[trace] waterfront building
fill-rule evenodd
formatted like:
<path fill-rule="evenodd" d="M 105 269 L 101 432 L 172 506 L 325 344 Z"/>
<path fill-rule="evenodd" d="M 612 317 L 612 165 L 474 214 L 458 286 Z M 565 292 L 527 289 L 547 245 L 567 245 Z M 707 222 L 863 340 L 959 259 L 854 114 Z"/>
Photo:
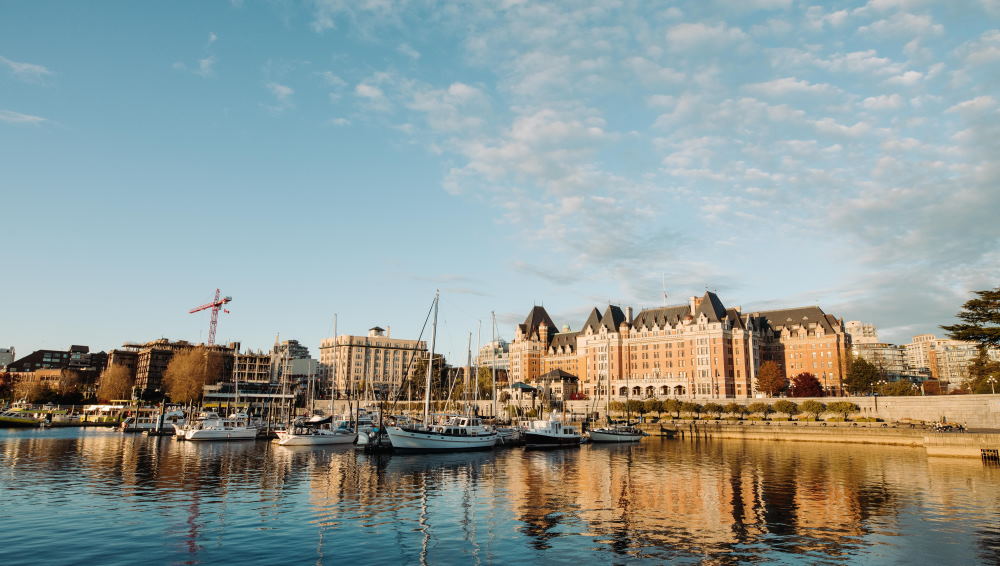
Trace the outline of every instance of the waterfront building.
<path fill-rule="evenodd" d="M 523 323 L 515 328 L 515 339 L 510 345 L 511 381 L 538 385 L 542 375 L 556 370 L 578 377 L 579 394 L 585 398 L 616 398 L 682 397 L 691 399 L 746 398 L 756 396 L 756 376 L 762 361 L 774 360 L 789 378 L 805 370 L 815 374 L 829 395 L 841 395 L 841 384 L 846 372 L 850 342 L 842 321 L 815 306 L 745 313 L 738 307 L 726 307 L 714 292 L 706 292 L 702 297 L 690 297 L 689 303 L 642 310 L 633 320 L 631 307 L 608 306 L 602 311 L 593 309 L 579 331 L 554 332 L 555 324 L 543 307 L 534 306 Z"/>
<path fill-rule="evenodd" d="M 249 384 L 253 383 L 270 384 L 272 381 L 272 353 L 264 351 L 253 351 L 241 352 L 235 349 L 234 353 L 233 372 L 233 380 L 241 384 Z"/>
<path fill-rule="evenodd" d="M 103 370 L 107 363 L 108 356 L 105 352 L 91 353 L 88 346 L 78 345 L 72 345 L 68 350 L 37 350 L 26 356 L 6 364 L 9 371 L 16 372 L 26 372 L 44 369 L 71 369 L 77 371 L 98 374 Z"/>
<path fill-rule="evenodd" d="M 978 355 L 980 346 L 976 343 L 935 337 L 932 333 L 913 336 L 911 343 L 904 345 L 908 369 L 911 373 L 920 374 L 938 380 L 948 388 L 959 387 L 969 376 L 969 366 Z M 1000 349 L 993 348 L 987 351 L 993 361 L 1000 361 Z"/>
<path fill-rule="evenodd" d="M 121 349 L 113 350 L 108 358 L 109 362 L 129 368 L 134 369 L 135 389 L 136 395 L 141 399 L 160 397 L 163 393 L 162 379 L 165 371 L 175 353 L 201 347 L 223 355 L 223 364 L 216 380 L 224 380 L 232 375 L 234 345 L 217 345 L 195 344 L 184 340 L 172 341 L 164 338 L 142 343 L 125 343 Z"/>
<path fill-rule="evenodd" d="M 845 323 L 845 330 L 851 337 L 851 341 L 853 345 L 868 344 L 874 344 L 879 343 L 877 331 L 876 327 L 872 324 L 865 323 L 861 321 L 849 321 Z"/>
<path fill-rule="evenodd" d="M 753 313 L 766 320 L 772 334 L 763 355 L 766 359 L 776 361 L 789 379 L 802 372 L 812 373 L 819 379 L 826 395 L 838 396 L 843 394 L 842 383 L 846 376 L 851 348 L 851 339 L 845 328 L 843 320 L 827 314 L 818 305 Z"/>
<path fill-rule="evenodd" d="M 16 359 L 16 354 L 15 350 L 13 346 L 7 348 L 0 348 L 0 369 L 4 369 Z"/>
<path fill-rule="evenodd" d="M 369 330 L 367 336 L 340 335 L 333 338 L 323 339 L 320 346 L 320 364 L 327 383 L 332 383 L 334 394 L 342 398 L 362 389 L 382 390 L 392 395 L 400 387 L 409 372 L 423 371 L 428 357 L 426 341 L 395 338 L 383 328 L 376 326 Z M 328 384 L 323 391 L 330 390 Z"/>
<path fill-rule="evenodd" d="M 907 363 L 906 348 L 898 345 L 885 343 L 853 343 L 852 352 L 855 357 L 864 359 L 876 367 L 885 372 L 890 380 L 907 379 L 919 379 L 923 376 L 912 373 Z"/>
<path fill-rule="evenodd" d="M 480 367 L 494 367 L 499 370 L 509 370 L 510 366 L 509 347 L 509 343 L 502 339 L 497 339 L 482 346 L 479 350 L 475 360 L 476 365 Z"/>

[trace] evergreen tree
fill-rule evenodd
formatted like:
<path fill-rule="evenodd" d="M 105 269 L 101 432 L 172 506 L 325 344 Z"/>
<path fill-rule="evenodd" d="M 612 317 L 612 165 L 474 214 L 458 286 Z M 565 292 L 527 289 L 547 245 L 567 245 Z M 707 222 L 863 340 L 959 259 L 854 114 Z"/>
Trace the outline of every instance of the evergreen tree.
<path fill-rule="evenodd" d="M 995 348 L 1000 347 L 1000 287 L 991 290 L 975 291 L 979 298 L 969 300 L 963 306 L 963 310 L 955 316 L 964 322 L 958 324 L 941 326 L 951 339 L 976 342 L 982 346 Z"/>
<path fill-rule="evenodd" d="M 875 366 L 863 358 L 854 358 L 851 363 L 844 381 L 844 386 L 851 394 L 858 395 L 864 395 L 872 392 L 875 383 L 884 378 L 884 374 Z"/>

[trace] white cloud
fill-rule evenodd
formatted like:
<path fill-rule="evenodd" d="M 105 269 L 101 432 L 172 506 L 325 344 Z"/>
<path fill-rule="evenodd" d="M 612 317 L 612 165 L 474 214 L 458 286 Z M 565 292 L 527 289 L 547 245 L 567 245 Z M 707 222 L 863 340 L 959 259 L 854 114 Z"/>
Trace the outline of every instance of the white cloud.
<path fill-rule="evenodd" d="M 384 112 L 391 109 L 391 104 L 382 89 L 374 85 L 366 83 L 360 83 L 355 86 L 354 92 L 357 97 L 365 102 L 368 107 L 377 111 Z"/>
<path fill-rule="evenodd" d="M 214 69 L 216 61 L 216 56 L 210 56 L 199 60 L 197 69 L 193 71 L 196 74 L 203 77 L 207 77 L 214 76 Z"/>
<path fill-rule="evenodd" d="M 800 80 L 792 77 L 786 77 L 765 82 L 749 84 L 744 86 L 744 89 L 756 94 L 774 97 L 778 97 L 797 94 L 830 94 L 839 92 L 839 89 L 828 84 L 814 84 L 804 80 Z"/>
<path fill-rule="evenodd" d="M 406 43 L 402 43 L 396 48 L 397 52 L 413 60 L 417 60 L 420 59 L 421 55 L 418 51 Z"/>
<path fill-rule="evenodd" d="M 9 110 L 0 110 L 0 121 L 13 124 L 27 124 L 36 125 L 48 121 L 47 119 L 37 116 L 25 114 Z"/>
<path fill-rule="evenodd" d="M 945 28 L 940 24 L 936 24 L 928 14 L 918 15 L 903 12 L 899 12 L 889 17 L 858 28 L 858 33 L 880 36 L 907 37 L 933 35 L 941 35 Z"/>
<path fill-rule="evenodd" d="M 210 32 L 208 38 L 208 44 L 212 44 L 218 40 L 218 35 L 214 32 Z"/>
<path fill-rule="evenodd" d="M 838 123 L 834 118 L 826 117 L 813 122 L 817 130 L 821 133 L 849 137 L 857 137 L 865 135 L 871 131 L 871 127 L 868 123 L 859 121 L 850 126 Z"/>
<path fill-rule="evenodd" d="M 351 120 L 341 117 L 329 119 L 328 124 L 330 125 L 340 127 L 347 126 L 351 124 Z"/>
<path fill-rule="evenodd" d="M 669 28 L 666 33 L 666 39 L 670 49 L 678 51 L 688 51 L 698 49 L 722 49 L 731 44 L 745 40 L 748 36 L 738 27 L 730 27 L 723 23 L 711 25 L 702 23 L 682 23 Z"/>
<path fill-rule="evenodd" d="M 911 70 L 885 80 L 886 84 L 906 86 L 912 86 L 918 83 L 923 79 L 924 75 L 923 73 Z"/>
<path fill-rule="evenodd" d="M 266 106 L 272 113 L 280 113 L 285 111 L 294 107 L 292 99 L 294 91 L 291 87 L 274 82 L 269 82 L 264 85 L 275 98 L 275 104 Z"/>
<path fill-rule="evenodd" d="M 864 108 L 871 110 L 881 110 L 896 109 L 901 107 L 903 103 L 903 100 L 901 96 L 897 94 L 891 94 L 865 98 L 861 103 Z"/>
<path fill-rule="evenodd" d="M 997 100 L 990 96 L 981 96 L 964 101 L 951 107 L 946 110 L 948 112 L 955 112 L 972 114 L 979 113 L 992 108 L 996 106 Z"/>
<path fill-rule="evenodd" d="M 6 66 L 15 77 L 20 80 L 26 82 L 41 82 L 54 74 L 46 67 L 37 64 L 14 61 L 0 55 L 0 64 Z"/>

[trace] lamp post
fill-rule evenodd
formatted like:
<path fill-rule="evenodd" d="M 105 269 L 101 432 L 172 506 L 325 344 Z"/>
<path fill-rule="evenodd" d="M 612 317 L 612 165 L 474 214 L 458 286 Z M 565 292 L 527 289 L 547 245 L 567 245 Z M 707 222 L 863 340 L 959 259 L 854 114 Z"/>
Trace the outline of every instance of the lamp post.
<path fill-rule="evenodd" d="M 986 380 L 989 384 L 990 382 L 991 389 L 991 393 L 995 395 L 996 394 L 995 390 L 996 378 L 995 376 L 991 376 Z"/>
<path fill-rule="evenodd" d="M 879 392 L 877 389 L 874 393 L 875 409 L 876 414 L 878 411 L 878 400 Z M 884 380 L 880 380 L 876 383 L 878 383 L 879 389 L 883 388 L 886 383 L 886 381 Z"/>

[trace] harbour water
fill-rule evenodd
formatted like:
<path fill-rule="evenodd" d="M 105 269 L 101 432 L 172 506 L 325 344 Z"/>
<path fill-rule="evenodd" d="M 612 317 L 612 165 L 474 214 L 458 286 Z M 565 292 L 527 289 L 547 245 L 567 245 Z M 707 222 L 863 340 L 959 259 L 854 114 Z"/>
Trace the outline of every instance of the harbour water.
<path fill-rule="evenodd" d="M 288 448 L 265 442 L 195 443 L 94 429 L 0 429 L 0 549 L 3 564 L 529 564 L 756 563 L 987 564 L 1000 562 L 1000 468 L 977 460 L 928 458 L 920 448 L 818 444 L 798 442 L 691 441 L 648 438 L 636 445 L 590 445 L 571 450 L 527 451 L 520 448 L 451 455 L 363 455 L 350 446 Z"/>

